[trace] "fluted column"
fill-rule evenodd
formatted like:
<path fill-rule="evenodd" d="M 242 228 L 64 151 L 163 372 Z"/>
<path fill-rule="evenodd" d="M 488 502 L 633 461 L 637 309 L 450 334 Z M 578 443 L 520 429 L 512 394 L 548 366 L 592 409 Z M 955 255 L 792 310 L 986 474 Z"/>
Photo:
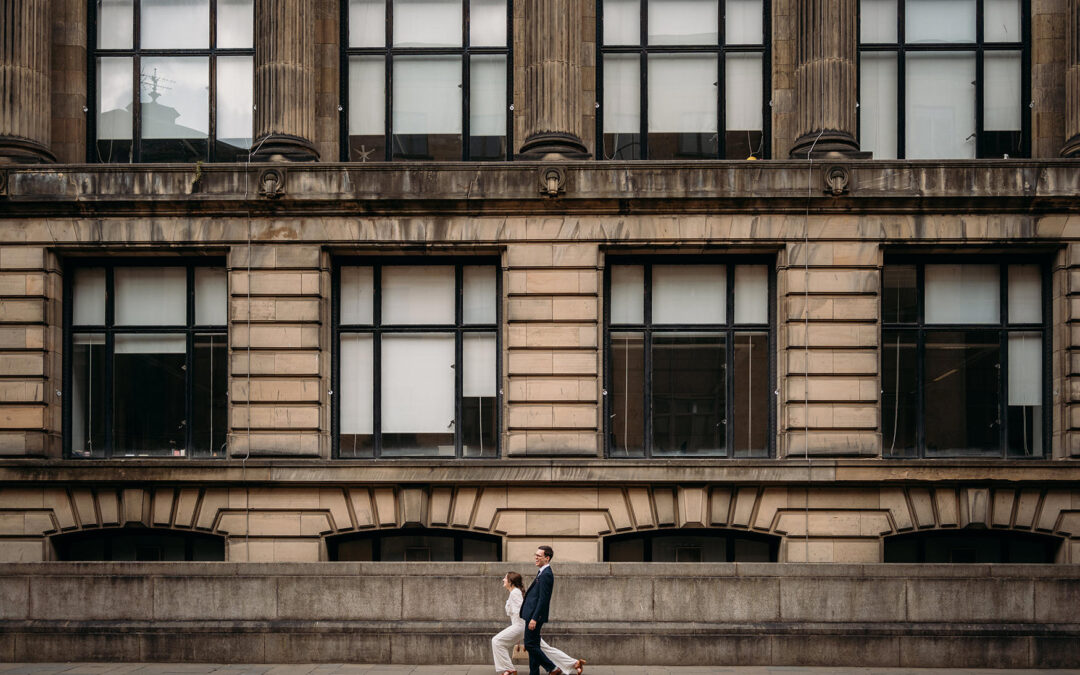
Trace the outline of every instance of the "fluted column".
<path fill-rule="evenodd" d="M 797 4 L 799 13 L 796 40 L 796 54 L 797 138 L 790 152 L 792 158 L 806 158 L 812 147 L 814 156 L 835 153 L 850 155 L 859 153 L 856 138 L 857 26 L 857 0 L 802 0 Z"/>
<path fill-rule="evenodd" d="M 254 159 L 259 160 L 311 161 L 319 158 L 313 143 L 315 132 L 315 72 L 316 68 L 315 29 L 316 17 L 314 0 L 256 0 L 255 109 Z"/>
<path fill-rule="evenodd" d="M 1065 130 L 1066 142 L 1062 151 L 1064 157 L 1080 157 L 1080 0 L 1067 0 L 1065 84 Z"/>
<path fill-rule="evenodd" d="M 525 67 L 526 137 L 521 147 L 521 154 L 533 157 L 583 158 L 589 154 L 581 138 L 580 127 L 582 118 L 581 55 L 583 4 L 586 0 L 526 0 Z"/>
<path fill-rule="evenodd" d="M 52 162 L 56 159 L 49 150 L 51 114 L 49 27 L 49 0 L 0 0 L 0 163 L 31 163 Z"/>

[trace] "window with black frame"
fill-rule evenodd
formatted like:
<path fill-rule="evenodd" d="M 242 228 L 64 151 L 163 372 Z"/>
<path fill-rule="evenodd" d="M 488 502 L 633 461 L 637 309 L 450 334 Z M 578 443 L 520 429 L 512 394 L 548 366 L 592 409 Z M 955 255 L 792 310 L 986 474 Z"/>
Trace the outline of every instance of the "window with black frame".
<path fill-rule="evenodd" d="M 154 162 L 240 161 L 248 156 L 253 131 L 253 0 L 91 0 L 89 46 L 93 66 L 87 69 L 96 107 L 89 126 L 88 161 L 109 163 Z"/>
<path fill-rule="evenodd" d="M 770 74 L 768 1 L 756 0 L 598 0 L 598 86 L 602 110 L 597 117 L 598 159 L 731 159 L 764 158 L 768 150 L 768 134 Z"/>
<path fill-rule="evenodd" d="M 1030 155 L 1030 57 L 1029 0 L 860 0 L 859 93 L 860 147 L 878 158 L 942 159 L 1026 157 Z"/>
<path fill-rule="evenodd" d="M 743 260 L 736 264 L 709 263 L 691 264 L 668 260 L 612 260 L 606 271 L 606 450 L 609 457 L 767 457 L 771 454 L 773 390 L 772 275 L 767 261 Z"/>
<path fill-rule="evenodd" d="M 350 0 L 342 2 L 342 41 L 341 96 L 344 103 L 341 122 L 342 158 L 346 161 L 419 160 L 511 160 L 513 149 L 508 111 L 512 99 L 511 14 L 509 0 Z"/>
<path fill-rule="evenodd" d="M 1043 457 L 1049 437 L 1048 396 L 1048 279 L 1045 268 L 1038 261 L 924 263 L 899 259 L 886 262 L 883 273 L 882 424 L 884 457 L 996 456 L 1001 457 Z"/>
<path fill-rule="evenodd" d="M 157 261 L 153 264 L 92 262 L 70 268 L 65 277 L 65 436 L 68 456 L 75 458 L 159 457 L 224 458 L 227 433 L 227 284 L 224 266 Z"/>
<path fill-rule="evenodd" d="M 656 562 L 689 563 L 757 562 L 777 562 L 780 537 L 761 533 L 718 529 L 667 529 L 604 537 L 604 562 Z"/>
<path fill-rule="evenodd" d="M 376 261 L 346 261 L 335 271 L 335 434 L 338 458 L 442 457 L 498 457 L 499 402 L 498 391 L 498 309 L 499 285 L 496 262 L 473 259 L 449 264 L 427 259 L 416 264 Z"/>
<path fill-rule="evenodd" d="M 431 528 L 404 528 L 365 533 L 352 533 L 326 538 L 328 557 L 332 561 L 413 562 L 494 562 L 502 560 L 502 540 L 500 536 Z"/>

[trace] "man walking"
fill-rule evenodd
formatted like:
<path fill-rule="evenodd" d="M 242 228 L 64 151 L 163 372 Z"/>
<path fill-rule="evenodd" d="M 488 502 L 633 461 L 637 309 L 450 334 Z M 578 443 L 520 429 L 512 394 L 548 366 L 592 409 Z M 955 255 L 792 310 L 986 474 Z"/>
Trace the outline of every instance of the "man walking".
<path fill-rule="evenodd" d="M 524 635 L 524 645 L 529 654 L 530 675 L 540 675 L 539 669 L 541 665 L 545 670 L 554 675 L 559 675 L 563 672 L 544 654 L 541 648 L 540 637 L 541 628 L 548 620 L 551 595 L 553 587 L 553 574 L 549 564 L 553 556 L 553 548 L 545 545 L 538 548 L 535 554 L 535 565 L 539 568 L 536 578 L 526 591 L 520 612 L 520 616 L 526 623 Z"/>

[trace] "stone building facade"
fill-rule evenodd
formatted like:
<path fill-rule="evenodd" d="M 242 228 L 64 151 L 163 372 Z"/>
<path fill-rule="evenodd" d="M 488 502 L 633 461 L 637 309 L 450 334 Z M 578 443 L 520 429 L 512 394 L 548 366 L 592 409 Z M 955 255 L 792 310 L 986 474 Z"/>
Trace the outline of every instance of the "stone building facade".
<path fill-rule="evenodd" d="M 865 147 L 869 84 L 859 59 L 886 44 L 859 42 L 872 3 L 848 0 L 758 2 L 761 46 L 707 52 L 761 58 L 763 124 L 750 158 L 602 158 L 620 48 L 645 62 L 649 48 L 604 45 L 599 27 L 619 6 L 583 0 L 512 0 L 499 45 L 452 54 L 479 70 L 481 57 L 503 59 L 508 92 L 501 161 L 442 161 L 354 154 L 356 91 L 366 85 L 350 63 L 373 57 L 345 25 L 364 2 L 254 0 L 249 52 L 207 49 L 208 58 L 251 64 L 252 133 L 239 154 L 226 154 L 225 113 L 218 107 L 218 144 L 193 160 L 156 163 L 151 112 L 162 91 L 141 47 L 102 48 L 112 14 L 140 3 L 4 0 L 0 4 L 0 417 L 0 558 L 10 562 L 180 556 L 242 562 L 434 559 L 528 561 L 537 545 L 552 544 L 560 561 L 1080 562 L 1080 258 L 1080 53 L 1077 0 L 1017 1 L 1019 40 L 984 40 L 1018 55 L 1016 116 L 1015 152 L 992 155 L 996 135 L 967 157 L 884 159 Z M 392 358 L 394 332 L 346 316 L 354 270 L 381 269 L 382 315 L 430 300 L 422 283 L 391 303 L 394 264 L 449 269 L 449 299 L 467 293 L 469 269 L 494 266 L 487 334 L 458 318 L 404 321 L 425 336 L 444 331 L 444 345 L 490 340 L 492 359 L 481 368 L 451 349 L 451 375 L 425 373 L 426 350 Z M 177 376 L 185 413 L 168 453 L 120 440 L 154 436 L 127 417 L 158 420 L 160 389 L 142 382 L 126 388 L 120 355 L 175 353 L 135 344 L 147 331 L 123 330 L 124 292 L 139 316 L 168 309 L 158 268 L 187 270 L 188 305 Z M 108 89 L 106 60 L 145 59 L 138 73 L 143 127 L 122 151 L 136 163 L 103 161 Z M 453 416 L 442 441 L 390 433 L 447 376 Z M 716 272 L 756 304 L 757 320 L 729 316 L 706 320 L 693 279 Z M 619 340 L 650 335 L 654 321 L 688 339 L 665 356 L 662 329 L 648 354 Z M 979 26 L 978 105 L 997 96 Z M 986 296 L 994 300 L 993 317 L 933 322 L 933 311 L 962 314 Z M 220 303 L 221 321 L 201 322 L 203 266 L 215 270 L 205 303 Z M 902 120 L 919 112 L 901 104 L 891 112 L 913 149 L 922 130 Z M 344 348 L 378 339 L 383 360 Z M 408 125 L 388 97 L 381 123 Z M 911 74 L 919 50 L 895 39 Z M 668 140 L 641 124 L 656 156 Z M 219 372 L 198 389 L 206 353 Z M 402 65 L 418 55 L 375 45 Z M 896 88 L 914 101 L 921 82 L 912 78 Z M 473 371 L 497 378 L 468 394 Z M 762 269 L 758 287 L 740 277 L 743 267 Z M 964 376 L 966 385 L 932 392 L 942 380 Z M 703 135 L 677 130 L 676 148 Z M 660 125 L 661 101 L 642 104 Z M 666 302 L 685 318 L 665 325 Z M 749 92 L 728 88 L 720 108 Z M 403 148 L 423 134 L 390 135 Z M 85 366 L 93 353 L 114 365 Z M 993 115 L 978 111 L 980 135 Z M 141 0 L 144 27 L 154 6 Z M 746 424 L 748 445 L 732 437 Z"/>

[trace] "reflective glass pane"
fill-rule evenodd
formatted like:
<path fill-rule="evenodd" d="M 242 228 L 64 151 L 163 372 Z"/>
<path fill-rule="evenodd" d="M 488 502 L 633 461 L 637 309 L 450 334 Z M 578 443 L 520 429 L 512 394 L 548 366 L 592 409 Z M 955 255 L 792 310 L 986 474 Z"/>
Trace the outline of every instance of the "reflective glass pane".
<path fill-rule="evenodd" d="M 349 56 L 349 139 L 350 161 L 383 161 L 385 157 L 385 58 L 376 56 Z"/>
<path fill-rule="evenodd" d="M 726 454 L 726 359 L 725 340 L 723 336 L 697 333 L 654 334 L 652 350 L 652 452 L 653 456 L 676 455 L 715 456 Z"/>
<path fill-rule="evenodd" d="M 216 121 L 217 151 L 216 160 L 221 161 L 245 161 L 252 143 L 253 127 L 253 62 L 251 56 L 220 56 L 217 60 L 217 116 Z"/>
<path fill-rule="evenodd" d="M 78 325 L 104 326 L 105 322 L 105 306 L 106 302 L 105 273 L 104 268 L 79 268 L 74 271 L 72 307 L 73 311 L 73 324 Z"/>
<path fill-rule="evenodd" d="M 917 382 L 917 345 L 914 334 L 885 330 L 882 334 L 882 443 L 884 456 L 917 456 L 918 387 Z"/>
<path fill-rule="evenodd" d="M 717 92 L 717 60 L 715 55 L 681 54 L 653 54 L 648 57 L 648 120 L 650 159 L 700 158 L 715 157 L 717 150 L 718 99 Z"/>
<path fill-rule="evenodd" d="M 608 45 L 636 45 L 640 43 L 640 0 L 603 0 L 603 44 Z"/>
<path fill-rule="evenodd" d="M 210 4 L 209 0 L 140 0 L 141 49 L 193 49 L 209 47 L 209 38 Z"/>
<path fill-rule="evenodd" d="M 485 333 L 465 333 L 463 339 L 463 407 L 462 431 L 463 453 L 465 457 L 495 457 L 497 448 L 496 401 L 497 379 L 496 375 L 497 355 L 495 334 Z"/>
<path fill-rule="evenodd" d="M 647 413 L 644 408 L 644 342 L 643 333 L 611 333 L 611 373 L 610 410 L 608 424 L 610 454 L 614 457 L 644 457 L 644 421 Z"/>
<path fill-rule="evenodd" d="M 1037 332 L 1011 333 L 1008 339 L 1008 447 L 1010 453 L 1025 456 L 1041 456 L 1043 446 L 1043 343 L 1042 334 Z"/>
<path fill-rule="evenodd" d="M 383 47 L 385 43 L 385 23 L 386 0 L 349 0 L 349 47 Z"/>
<path fill-rule="evenodd" d="M 462 0 L 393 0 L 394 19 L 393 24 L 393 43 L 395 47 L 460 47 L 462 43 Z"/>
<path fill-rule="evenodd" d="M 972 52 L 954 53 L 910 53 L 906 54 L 906 109 L 905 156 L 911 159 L 975 158 L 975 56 Z"/>
<path fill-rule="evenodd" d="M 1021 129 L 1022 106 L 1021 101 L 1021 52 L 1006 52 L 986 51 L 984 55 L 984 131 L 1017 131 Z"/>
<path fill-rule="evenodd" d="M 1000 453 L 1000 424 L 999 415 L 1000 391 L 999 378 L 1001 355 L 997 331 L 934 332 L 927 333 L 925 349 L 925 430 L 927 455 Z"/>
<path fill-rule="evenodd" d="M 724 265 L 655 265 L 652 269 L 652 318 L 654 324 L 697 324 L 724 323 L 726 319 L 726 274 Z"/>
<path fill-rule="evenodd" d="M 502 160 L 506 158 L 507 106 L 506 78 L 507 74 L 506 55 L 472 55 L 470 61 L 470 158 L 474 160 Z"/>
<path fill-rule="evenodd" d="M 897 36 L 898 17 L 897 10 L 897 0 L 860 0 L 860 43 L 897 43 Z"/>
<path fill-rule="evenodd" d="M 763 324 L 768 322 L 768 305 L 769 301 L 768 284 L 768 265 L 740 265 L 735 267 L 735 287 L 734 291 L 735 311 L 735 322 L 741 324 Z"/>
<path fill-rule="evenodd" d="M 610 292 L 611 297 L 610 324 L 639 324 L 644 323 L 644 267 L 640 265 L 616 265 L 611 267 Z"/>
<path fill-rule="evenodd" d="M 496 270 L 495 266 L 464 266 L 463 271 L 463 320 L 465 324 L 496 324 L 496 305 L 497 301 Z"/>
<path fill-rule="evenodd" d="M 382 315 L 382 324 L 438 324 L 449 325 L 455 323 L 455 272 L 453 266 L 388 266 L 381 269 Z"/>
<path fill-rule="evenodd" d="M 133 60 L 129 57 L 97 58 L 97 72 L 96 91 L 97 95 L 96 146 L 97 160 L 105 163 L 130 161 L 131 143 L 133 131 L 132 115 L 133 95 Z"/>
<path fill-rule="evenodd" d="M 603 57 L 603 75 L 604 79 L 603 94 L 604 159 L 639 159 L 641 155 L 640 140 L 641 118 L 640 55 L 606 54 Z"/>
<path fill-rule="evenodd" d="M 763 17 L 762 0 L 725 0 L 725 41 L 727 45 L 762 44 L 763 38 Z"/>
<path fill-rule="evenodd" d="M 1022 38 L 1020 30 L 1021 20 L 1021 5 L 1020 0 L 983 0 L 984 6 L 984 40 L 988 42 L 1020 42 Z"/>
<path fill-rule="evenodd" d="M 905 0 L 905 38 L 907 43 L 973 43 L 976 38 L 976 0 Z"/>
<path fill-rule="evenodd" d="M 222 267 L 197 267 L 194 272 L 195 278 L 195 321 L 197 325 L 204 326 L 218 325 L 223 326 L 227 324 L 228 305 L 226 271 Z"/>
<path fill-rule="evenodd" d="M 889 264 L 884 267 L 883 276 L 883 293 L 882 320 L 886 323 L 915 323 L 918 318 L 917 295 L 918 297 L 916 265 L 905 265 Z"/>
<path fill-rule="evenodd" d="M 105 336 L 96 334 L 77 334 L 73 336 L 71 369 L 72 379 L 70 388 L 71 404 L 71 454 L 76 457 L 105 457 L 105 448 L 104 438 L 105 408 L 104 390 L 105 384 Z"/>
<path fill-rule="evenodd" d="M 357 324 L 363 324 L 370 325 L 373 321 L 373 269 L 369 267 L 342 267 L 340 274 L 340 323 L 344 325 Z"/>
<path fill-rule="evenodd" d="M 120 334 L 115 337 L 115 350 L 113 364 L 113 432 L 114 456 L 186 456 L 185 372 L 186 350 L 185 336 L 181 334 L 160 334 L 146 335 Z"/>
<path fill-rule="evenodd" d="M 97 0 L 97 48 L 102 49 L 130 49 L 133 45 L 133 0 Z"/>
<path fill-rule="evenodd" d="M 860 102 L 859 131 L 861 148 L 872 153 L 875 158 L 888 159 L 895 159 L 897 155 L 898 108 L 897 99 L 897 58 L 895 54 L 885 53 L 863 52 L 860 56 Z"/>
<path fill-rule="evenodd" d="M 725 156 L 729 159 L 745 159 L 750 156 L 761 157 L 764 151 L 762 129 L 762 56 L 758 54 L 737 54 L 726 55 L 725 78 L 725 106 L 726 124 L 725 139 L 726 143 Z"/>
<path fill-rule="evenodd" d="M 649 4 L 648 17 L 648 44 L 653 45 L 718 45 L 718 0 L 651 0 Z"/>
<path fill-rule="evenodd" d="M 427 160 L 461 160 L 462 111 L 461 56 L 401 56 L 395 58 L 393 64 L 393 149 L 395 158 Z"/>
<path fill-rule="evenodd" d="M 191 162 L 206 159 L 209 122 L 209 57 L 144 57 L 141 62 L 142 74 L 141 90 L 142 156 L 143 161 L 162 161 Z"/>
<path fill-rule="evenodd" d="M 507 0 L 470 0 L 470 46 L 506 46 L 507 28 Z"/>
<path fill-rule="evenodd" d="M 387 334 L 382 338 L 381 383 L 382 438 L 384 456 L 424 455 L 429 456 L 454 456 L 455 340 L 452 334 Z"/>
<path fill-rule="evenodd" d="M 186 269 L 179 267 L 122 267 L 114 269 L 115 299 L 115 321 L 117 325 L 158 325 L 181 326 L 186 324 Z"/>
<path fill-rule="evenodd" d="M 340 416 L 339 439 L 339 456 L 344 457 L 371 457 L 373 452 L 373 337 L 369 334 L 342 334 L 340 340 L 339 387 L 339 411 Z"/>
<path fill-rule="evenodd" d="M 253 37 L 253 0 L 217 0 L 217 48 L 250 48 L 254 46 Z"/>
<path fill-rule="evenodd" d="M 735 457 L 768 457 L 768 445 L 769 392 L 771 388 L 768 372 L 768 335 L 764 333 L 741 333 L 735 335 L 733 373 L 734 378 L 733 419 L 731 430 Z"/>
<path fill-rule="evenodd" d="M 226 335 L 203 335 L 195 335 L 193 361 L 194 370 L 192 379 L 193 393 L 192 447 L 191 454 L 198 457 L 225 457 L 228 422 L 226 395 L 228 379 L 228 348 Z"/>
<path fill-rule="evenodd" d="M 955 324 L 998 323 L 1000 319 L 1000 301 L 999 268 L 995 265 L 926 265 L 924 270 L 925 280 L 925 321 L 929 324 Z"/>
<path fill-rule="evenodd" d="M 1042 273 L 1039 265 L 1009 265 L 1008 270 L 1008 311 L 1010 323 L 1040 323 L 1042 319 Z"/>

